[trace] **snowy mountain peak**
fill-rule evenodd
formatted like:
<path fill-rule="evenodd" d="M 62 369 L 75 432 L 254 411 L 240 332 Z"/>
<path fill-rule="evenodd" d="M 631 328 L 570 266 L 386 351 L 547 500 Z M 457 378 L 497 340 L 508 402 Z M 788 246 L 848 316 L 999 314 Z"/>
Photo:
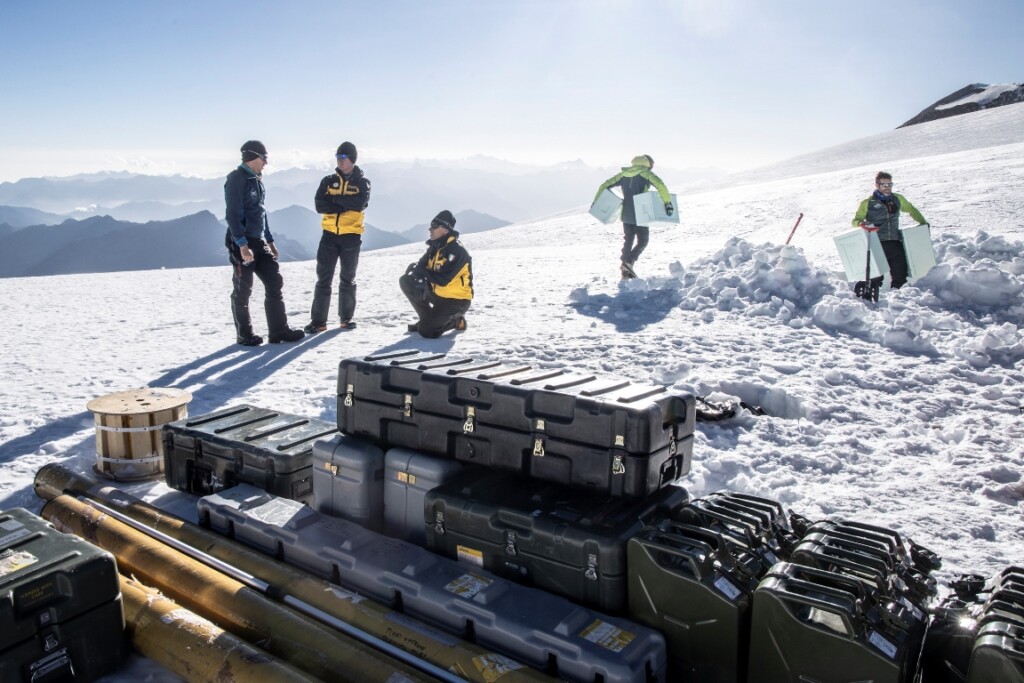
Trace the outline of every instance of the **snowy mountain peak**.
<path fill-rule="evenodd" d="M 984 109 L 1024 102 L 1024 83 L 995 84 L 973 83 L 953 93 L 933 104 L 900 126 L 900 128 L 938 119 L 972 112 Z"/>

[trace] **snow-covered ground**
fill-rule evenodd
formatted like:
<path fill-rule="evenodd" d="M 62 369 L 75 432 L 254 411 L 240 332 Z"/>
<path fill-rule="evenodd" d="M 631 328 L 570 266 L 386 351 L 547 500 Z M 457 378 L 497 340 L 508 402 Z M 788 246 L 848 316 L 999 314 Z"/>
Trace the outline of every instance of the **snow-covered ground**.
<path fill-rule="evenodd" d="M 236 346 L 229 313 L 230 267 L 0 280 L 0 318 L 5 322 L 0 366 L 0 508 L 41 509 L 31 485 L 37 467 L 57 461 L 89 473 L 96 458 L 93 419 L 84 405 L 97 396 L 142 385 L 190 390 L 193 416 L 243 402 L 334 421 L 337 365 L 342 358 L 398 349 L 427 349 L 480 358 L 576 368 L 660 383 L 714 399 L 739 398 L 768 412 L 698 425 L 692 472 L 679 483 L 696 496 L 724 488 L 772 497 L 811 519 L 835 515 L 891 527 L 942 555 L 941 579 L 967 570 L 987 574 L 1024 561 L 1024 294 L 1024 105 L 1012 105 L 886 133 L 885 153 L 860 154 L 854 144 L 804 159 L 808 173 L 790 177 L 794 165 L 766 169 L 762 177 L 700 193 L 679 190 L 681 225 L 653 227 L 651 245 L 636 266 L 641 278 L 623 284 L 618 278 L 619 224 L 601 225 L 583 210 L 463 238 L 473 257 L 476 294 L 467 332 L 428 341 L 405 333 L 412 314 L 396 283 L 421 245 L 365 253 L 360 260 L 358 329 L 323 333 L 293 345 Z M 872 305 L 852 297 L 833 244 L 882 168 L 894 174 L 897 187 L 930 221 L 939 264 L 929 275 Z M 284 263 L 285 297 L 293 327 L 307 323 L 315 263 Z M 167 681 L 176 679 L 136 657 L 129 672 L 105 679 Z M 131 487 L 152 500 L 170 491 L 161 481 Z M 789 247 L 783 245 L 799 213 L 805 214 Z M 445 207 L 424 206 L 424 222 Z"/>

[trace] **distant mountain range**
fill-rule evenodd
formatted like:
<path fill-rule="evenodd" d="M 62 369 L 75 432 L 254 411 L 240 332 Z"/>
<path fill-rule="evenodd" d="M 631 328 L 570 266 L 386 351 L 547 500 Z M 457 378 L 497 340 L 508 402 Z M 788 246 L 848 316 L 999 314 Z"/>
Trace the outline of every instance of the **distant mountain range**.
<path fill-rule="evenodd" d="M 599 184 L 619 168 L 595 168 L 578 161 L 548 166 L 529 166 L 478 156 L 456 161 L 370 162 L 359 165 L 373 184 L 367 220 L 380 229 L 400 234 L 426 222 L 443 208 L 457 213 L 470 210 L 511 222 L 532 220 L 588 204 Z M 204 179 L 175 176 L 142 176 L 120 172 L 87 174 L 65 177 L 27 178 L 14 182 L 0 183 L 0 206 L 43 212 L 52 216 L 7 219 L 0 211 L 0 222 L 17 227 L 104 215 L 120 220 L 138 222 L 174 219 L 207 210 L 217 216 L 223 216 L 223 178 Z M 294 206 L 313 208 L 313 195 L 326 170 L 290 168 L 266 173 L 267 210 L 274 211 Z M 671 187 L 696 180 L 720 178 L 725 173 L 711 169 L 684 171 L 659 168 L 659 174 Z"/>
<path fill-rule="evenodd" d="M 1024 84 L 1018 83 L 992 85 L 988 84 L 976 83 L 967 86 L 939 100 L 903 124 L 899 128 L 918 124 L 942 118 L 959 115 L 989 108 L 1024 102 Z"/>
<path fill-rule="evenodd" d="M 210 212 L 202 211 L 191 215 L 170 220 L 139 223 L 124 221 L 107 216 L 16 227 L 0 221 L 0 277 L 13 277 L 221 265 L 227 262 L 224 244 L 226 225 Z M 314 259 L 322 232 L 319 214 L 300 206 L 294 206 L 269 213 L 268 220 L 282 261 Z M 425 229 L 415 230 L 414 240 L 367 224 L 362 239 L 364 252 L 426 239 Z M 491 229 L 508 223 L 485 214 L 469 211 L 456 213 L 457 224 L 467 232 Z M 0 207 L 0 220 L 15 219 L 19 216 L 38 216 L 39 212 L 5 211 L 13 207 Z"/>

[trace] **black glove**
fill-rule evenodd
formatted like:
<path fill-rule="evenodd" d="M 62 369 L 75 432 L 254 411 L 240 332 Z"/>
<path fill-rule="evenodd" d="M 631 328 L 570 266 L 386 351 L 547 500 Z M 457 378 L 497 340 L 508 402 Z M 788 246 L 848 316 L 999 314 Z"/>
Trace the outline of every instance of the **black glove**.
<path fill-rule="evenodd" d="M 673 214 L 674 208 L 671 202 L 666 202 L 664 205 L 665 210 L 666 214 L 670 216 Z"/>
<path fill-rule="evenodd" d="M 416 279 L 416 292 L 420 300 L 425 302 L 428 301 L 430 292 L 430 285 L 425 278 L 420 277 Z"/>

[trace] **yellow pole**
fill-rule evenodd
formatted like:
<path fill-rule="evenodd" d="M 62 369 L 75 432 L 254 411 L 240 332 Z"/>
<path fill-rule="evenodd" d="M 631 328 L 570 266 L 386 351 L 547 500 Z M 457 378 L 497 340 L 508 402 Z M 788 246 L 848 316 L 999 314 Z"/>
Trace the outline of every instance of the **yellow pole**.
<path fill-rule="evenodd" d="M 209 621 L 181 607 L 158 592 L 122 575 L 120 581 L 126 622 L 133 646 L 146 657 L 157 662 L 190 683 L 207 683 L 212 680 L 221 683 L 317 683 L 319 679 L 312 677 L 225 631 Z"/>
<path fill-rule="evenodd" d="M 343 635 L 266 598 L 253 589 L 220 573 L 70 496 L 61 495 L 45 504 L 40 514 L 62 531 L 70 531 L 111 552 L 117 560 L 120 571 L 139 578 L 146 584 L 159 588 L 174 601 L 209 619 L 226 630 L 328 683 L 385 683 L 397 680 L 420 681 L 436 680 L 397 662 L 390 660 Z"/>
<path fill-rule="evenodd" d="M 49 499 L 67 493 L 98 501 L 156 532 L 162 533 L 251 575 L 270 585 L 269 596 L 279 600 L 291 598 L 313 606 L 325 614 L 349 624 L 389 644 L 466 680 L 476 683 L 551 683 L 558 679 L 475 644 L 436 632 L 433 628 L 414 624 L 408 616 L 395 617 L 396 612 L 385 606 L 364 598 L 353 600 L 349 593 L 330 583 L 217 534 L 168 514 L 128 493 L 72 471 L 60 464 L 49 464 L 38 470 L 35 479 L 35 491 L 42 499 Z"/>

